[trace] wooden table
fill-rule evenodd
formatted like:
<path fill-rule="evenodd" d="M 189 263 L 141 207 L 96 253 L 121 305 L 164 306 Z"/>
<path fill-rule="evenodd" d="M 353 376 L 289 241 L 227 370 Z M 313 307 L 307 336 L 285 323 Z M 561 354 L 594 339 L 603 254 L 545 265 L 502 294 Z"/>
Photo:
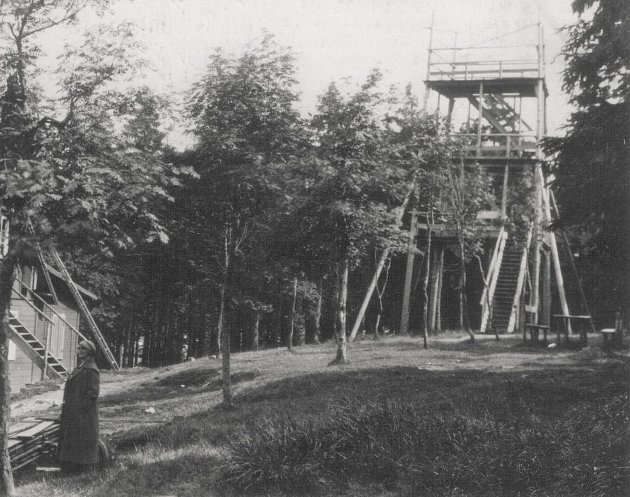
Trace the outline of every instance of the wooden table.
<path fill-rule="evenodd" d="M 569 328 L 574 326 L 577 331 L 580 335 L 580 342 L 583 346 L 587 346 L 587 334 L 588 330 L 591 326 L 591 315 L 576 315 L 554 314 L 553 316 L 556 321 L 557 319 L 557 342 L 560 343 L 560 337 L 561 333 L 564 333 L 566 343 L 569 343 Z"/>

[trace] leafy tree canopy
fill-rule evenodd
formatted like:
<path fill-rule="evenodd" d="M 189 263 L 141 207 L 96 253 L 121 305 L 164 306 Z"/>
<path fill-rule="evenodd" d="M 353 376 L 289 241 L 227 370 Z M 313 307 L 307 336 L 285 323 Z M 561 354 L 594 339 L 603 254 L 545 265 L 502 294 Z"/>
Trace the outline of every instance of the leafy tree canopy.
<path fill-rule="evenodd" d="M 554 172 L 557 179 L 555 186 L 561 211 L 561 223 L 578 231 L 583 254 L 591 258 L 590 267 L 597 267 L 598 275 L 592 275 L 591 295 L 604 300 L 595 304 L 608 309 L 627 304 L 630 295 L 628 285 L 629 266 L 628 247 L 630 240 L 630 145 L 628 141 L 630 122 L 630 3 L 624 0 L 576 0 L 573 4 L 574 11 L 581 16 L 578 22 L 568 28 L 569 38 L 564 50 L 567 66 L 564 76 L 564 88 L 570 95 L 575 108 L 568 125 L 566 137 L 549 139 L 547 143 L 547 151 L 555 155 Z"/>

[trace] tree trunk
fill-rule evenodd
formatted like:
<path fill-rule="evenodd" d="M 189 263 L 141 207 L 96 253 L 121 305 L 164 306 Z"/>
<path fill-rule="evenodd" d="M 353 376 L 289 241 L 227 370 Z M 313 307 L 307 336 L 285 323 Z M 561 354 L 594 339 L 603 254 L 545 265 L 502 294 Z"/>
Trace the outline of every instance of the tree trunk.
<path fill-rule="evenodd" d="M 16 495 L 8 449 L 8 426 L 10 418 L 10 387 L 8 354 L 9 342 L 9 316 L 11 293 L 16 268 L 15 261 L 11 256 L 6 256 L 0 265 L 0 438 L 2 445 L 0 452 L 0 463 L 2 470 L 2 486 L 0 494 L 12 497 Z"/>
<path fill-rule="evenodd" d="M 294 319 L 296 335 L 295 336 L 296 346 L 304 346 L 306 342 L 306 326 L 304 310 L 304 292 L 297 292 L 297 296 L 295 305 L 296 309 L 294 312 Z"/>
<path fill-rule="evenodd" d="M 435 329 L 438 333 L 442 331 L 442 314 L 441 310 L 442 306 L 442 293 L 444 278 L 444 267 L 445 249 L 442 245 L 440 253 L 439 274 L 438 272 L 439 277 L 437 289 L 437 299 L 435 321 Z"/>
<path fill-rule="evenodd" d="M 222 375 L 222 383 L 223 405 L 227 408 L 231 407 L 232 401 L 230 367 L 230 330 L 229 325 L 224 327 L 221 337 Z"/>
<path fill-rule="evenodd" d="M 297 289 L 298 281 L 297 276 L 295 276 L 293 282 L 293 287 L 292 302 L 290 323 L 289 332 L 287 342 L 287 349 L 292 352 L 293 349 L 293 338 L 295 326 L 296 310 L 297 293 Z"/>
<path fill-rule="evenodd" d="M 259 345 L 259 331 L 260 327 L 261 311 L 255 311 L 255 316 L 253 328 L 251 336 L 251 341 L 250 346 L 253 351 L 258 351 Z"/>
<path fill-rule="evenodd" d="M 332 362 L 335 364 L 344 364 L 348 363 L 347 354 L 346 325 L 347 315 L 346 316 L 348 290 L 349 268 L 350 263 L 348 255 L 344 259 L 340 277 L 339 296 L 337 309 L 338 309 L 337 349 L 336 359 Z"/>
<path fill-rule="evenodd" d="M 427 208 L 426 218 L 427 226 L 427 239 L 424 259 L 426 262 L 422 289 L 423 293 L 423 345 L 426 350 L 428 347 L 428 332 L 429 318 L 428 311 L 429 307 L 428 288 L 429 281 L 432 268 L 431 262 L 432 252 L 431 254 L 432 244 L 432 219 L 429 211 L 432 211 L 432 201 Z"/>
<path fill-rule="evenodd" d="M 378 301 L 378 309 L 374 327 L 375 339 L 379 339 L 379 334 L 380 324 L 383 312 L 383 296 L 385 292 L 387 286 L 390 266 L 391 264 L 391 259 L 388 257 L 386 261 L 383 265 L 385 269 L 385 273 L 384 280 L 381 287 L 378 286 L 378 281 L 376 282 L 376 286 Z"/>
<path fill-rule="evenodd" d="M 323 298 L 323 294 L 324 282 L 322 277 L 319 282 L 318 287 L 318 293 L 316 307 L 314 317 L 314 329 L 313 342 L 317 344 L 320 343 L 321 335 L 321 321 Z"/>
<path fill-rule="evenodd" d="M 217 320 L 217 332 L 216 341 L 217 351 L 222 354 L 222 337 L 224 325 L 225 304 L 226 298 L 226 289 L 228 276 L 228 272 L 230 268 L 229 239 L 229 229 L 226 229 L 225 233 L 224 252 L 224 265 L 223 280 L 219 289 L 219 310 Z"/>
<path fill-rule="evenodd" d="M 460 327 L 469 334 L 471 341 L 474 341 L 475 337 L 470 327 L 467 306 L 467 296 L 466 294 L 467 286 L 465 252 L 463 240 L 459 239 L 460 259 L 460 293 L 459 297 L 460 303 Z"/>
<path fill-rule="evenodd" d="M 340 271 L 338 265 L 335 272 L 335 284 L 333 294 L 334 309 L 333 330 L 333 336 L 337 344 L 338 342 L 339 318 L 338 319 L 339 313 L 340 291 Z"/>
<path fill-rule="evenodd" d="M 380 320 L 381 322 L 382 312 L 382 303 L 377 313 L 375 321 L 374 330 L 374 339 L 378 340 L 380 336 L 379 337 Z"/>
<path fill-rule="evenodd" d="M 221 288 L 220 315 L 219 325 L 221 329 L 217 331 L 220 332 L 221 353 L 222 359 L 222 382 L 223 404 L 224 408 L 230 408 L 232 404 L 231 379 L 230 372 L 230 356 L 231 336 L 229 323 L 226 327 L 223 324 L 226 304 L 231 288 L 231 276 L 233 272 L 234 258 L 236 251 L 236 244 L 234 231 L 230 228 L 227 228 L 225 241 L 225 264 L 224 283 Z"/>

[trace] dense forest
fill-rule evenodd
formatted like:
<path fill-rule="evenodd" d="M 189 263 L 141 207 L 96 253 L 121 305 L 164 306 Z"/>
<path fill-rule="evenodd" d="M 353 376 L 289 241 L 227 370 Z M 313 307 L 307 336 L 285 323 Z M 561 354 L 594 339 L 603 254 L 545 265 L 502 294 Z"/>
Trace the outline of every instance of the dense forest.
<path fill-rule="evenodd" d="M 132 83 L 147 69 L 131 25 L 109 25 L 104 9 L 102 29 L 85 34 L 79 45 L 66 47 L 49 79 L 57 81 L 57 98 L 46 97 L 37 82 L 46 68 L 37 41 L 37 33 L 75 22 L 84 2 L 71 1 L 21 2 L 2 6 L 11 45 L 5 52 L 1 143 L 4 165 L 0 202 L 16 239 L 2 269 L 7 276 L 15 263 L 32 257 L 27 247 L 50 244 L 57 246 L 77 280 L 100 296 L 92 311 L 122 365 L 156 366 L 219 353 L 222 338 L 236 351 L 337 340 L 340 360 L 345 361 L 345 342 L 377 266 L 383 269 L 358 332 L 376 337 L 399 330 L 402 286 L 409 221 L 404 213 L 414 209 L 430 224 L 437 215 L 442 222 L 463 226 L 459 242 L 446 247 L 442 312 L 436 325 L 425 322 L 430 245 L 420 247 L 413 281 L 411 333 L 424 334 L 474 323 L 483 279 L 477 260 L 484 247 L 475 227 L 475 214 L 493 201 L 492 183 L 479 168 L 464 172 L 456 160 L 459 148 L 449 135 L 449 122 L 420 108 L 413 88 L 383 89 L 378 69 L 359 82 L 330 82 L 311 117 L 299 114 L 295 55 L 270 35 L 235 55 L 216 50 L 200 78 L 186 94 L 184 108 L 174 108 L 170 97 Z M 561 214 L 567 213 L 553 229 L 566 228 L 596 323 L 607 326 L 614 310 L 628 311 L 628 258 L 623 247 L 628 243 L 628 80 L 616 76 L 628 67 L 627 40 L 628 5 L 621 1 L 585 1 L 574 4 L 578 14 L 594 6 L 594 16 L 569 28 L 565 88 L 576 106 L 565 138 L 548 139 L 547 147 Z M 167 122 L 194 137 L 194 145 L 185 151 L 166 146 Z"/>

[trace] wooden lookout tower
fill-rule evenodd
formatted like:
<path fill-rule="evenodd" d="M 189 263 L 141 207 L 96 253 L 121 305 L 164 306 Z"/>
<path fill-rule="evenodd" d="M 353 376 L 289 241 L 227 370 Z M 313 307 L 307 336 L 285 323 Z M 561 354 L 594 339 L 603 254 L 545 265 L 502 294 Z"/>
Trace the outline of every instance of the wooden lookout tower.
<path fill-rule="evenodd" d="M 464 165 L 478 164 L 492 179 L 495 194 L 494 205 L 478 214 L 488 227 L 484 234 L 486 250 L 484 256 L 485 283 L 480 301 L 480 317 L 475 326 L 482 333 L 492 330 L 501 333 L 511 333 L 529 326 L 546 332 L 551 324 L 553 311 L 572 317 L 569 309 L 559 253 L 554 233 L 546 228 L 552 221 L 555 203 L 544 173 L 544 158 L 541 146 L 546 132 L 546 96 L 544 49 L 542 28 L 539 23 L 531 44 L 434 48 L 430 41 L 424 102 L 426 109 L 430 94 L 445 113 L 459 142 Z M 407 333 L 409 325 L 409 296 L 411 291 L 415 242 L 408 255 L 407 270 L 404 284 L 400 332 Z M 523 199 L 519 194 L 526 186 L 529 196 L 529 217 L 517 235 L 513 221 Z M 442 275 L 438 275 L 431 291 L 428 320 L 435 324 L 436 304 L 438 317 Z M 410 232 L 421 237 L 423 226 L 414 214 L 411 218 Z M 447 243 L 448 227 L 444 228 L 443 242 Z M 556 310 L 552 309 L 552 295 L 557 301 Z M 434 231 L 437 242 L 440 237 L 439 231 Z M 567 318 L 566 327 L 570 330 L 571 322 Z"/>

